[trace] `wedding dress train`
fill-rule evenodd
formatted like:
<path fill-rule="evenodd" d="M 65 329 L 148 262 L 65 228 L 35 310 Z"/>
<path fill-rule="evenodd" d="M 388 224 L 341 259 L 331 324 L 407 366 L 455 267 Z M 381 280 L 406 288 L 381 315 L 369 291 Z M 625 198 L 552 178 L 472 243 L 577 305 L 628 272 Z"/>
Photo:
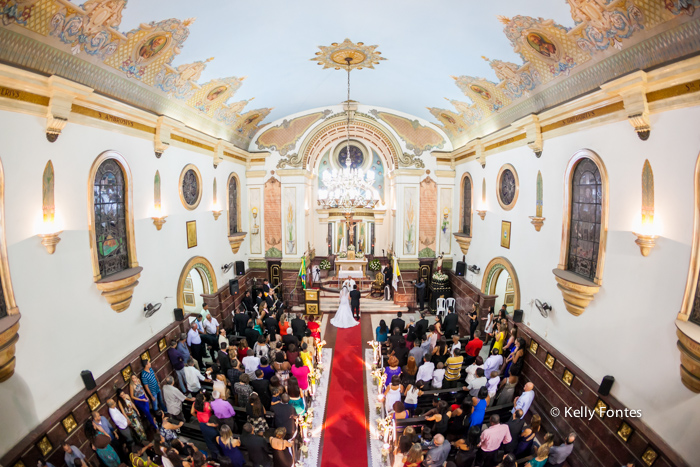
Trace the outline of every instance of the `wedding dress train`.
<path fill-rule="evenodd" d="M 349 301 L 349 293 L 346 287 L 341 290 L 339 307 L 334 318 L 330 320 L 331 324 L 338 328 L 349 328 L 358 325 L 359 323 L 353 316 Z"/>

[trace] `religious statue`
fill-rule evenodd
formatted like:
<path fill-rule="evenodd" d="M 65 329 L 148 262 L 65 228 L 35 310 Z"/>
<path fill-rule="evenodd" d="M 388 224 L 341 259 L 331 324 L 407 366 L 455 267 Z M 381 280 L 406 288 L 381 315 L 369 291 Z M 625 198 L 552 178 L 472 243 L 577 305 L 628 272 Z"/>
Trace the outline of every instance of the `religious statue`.
<path fill-rule="evenodd" d="M 442 268 L 443 258 L 444 252 L 441 252 L 441 254 L 437 259 L 437 270 L 438 272 L 442 272 Z"/>

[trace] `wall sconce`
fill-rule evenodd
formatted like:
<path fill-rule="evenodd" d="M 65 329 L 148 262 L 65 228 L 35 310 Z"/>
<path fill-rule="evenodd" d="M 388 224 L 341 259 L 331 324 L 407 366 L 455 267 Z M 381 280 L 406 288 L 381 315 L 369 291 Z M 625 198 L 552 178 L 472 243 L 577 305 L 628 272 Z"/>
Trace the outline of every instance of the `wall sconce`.
<path fill-rule="evenodd" d="M 164 220 L 168 217 L 164 215 L 162 215 L 161 209 L 161 205 L 157 203 L 154 207 L 155 214 L 156 215 L 152 216 L 153 222 L 153 223 L 158 231 L 160 231 L 162 227 L 166 222 L 166 220 Z"/>
<path fill-rule="evenodd" d="M 218 219 L 222 213 L 222 212 L 217 203 L 212 210 L 212 214 L 213 214 L 215 220 L 219 220 Z"/>
<path fill-rule="evenodd" d="M 635 232 L 633 232 L 636 237 L 635 243 L 639 246 L 641 254 L 646 257 L 655 246 L 656 239 L 658 238 L 658 235 L 646 234 Z"/>
<path fill-rule="evenodd" d="M 652 169 L 648 160 L 646 160 L 643 167 L 642 176 L 642 199 L 641 222 L 641 227 L 640 232 L 633 232 L 637 239 L 635 243 L 640 247 L 640 251 L 643 256 L 648 256 L 652 248 L 654 248 L 656 240 L 659 236 L 654 234 L 655 230 L 654 225 L 654 181 Z"/>
<path fill-rule="evenodd" d="M 476 210 L 476 212 L 483 221 L 487 212 L 487 210 Z"/>
<path fill-rule="evenodd" d="M 62 231 L 57 224 L 55 217 L 54 190 L 54 170 L 52 162 L 48 160 L 42 178 L 42 204 L 43 220 L 39 229 L 40 233 L 37 236 L 41 239 L 41 243 L 46 249 L 49 254 L 55 253 L 56 246 L 60 241 L 60 235 Z"/>
<path fill-rule="evenodd" d="M 46 233 L 41 233 L 37 235 L 41 240 L 41 244 L 46 248 L 48 254 L 52 254 L 56 251 L 56 246 L 61 240 L 60 235 L 62 232 L 62 230 L 57 230 L 57 231 Z M 53 223 L 50 224 L 53 225 Z"/>

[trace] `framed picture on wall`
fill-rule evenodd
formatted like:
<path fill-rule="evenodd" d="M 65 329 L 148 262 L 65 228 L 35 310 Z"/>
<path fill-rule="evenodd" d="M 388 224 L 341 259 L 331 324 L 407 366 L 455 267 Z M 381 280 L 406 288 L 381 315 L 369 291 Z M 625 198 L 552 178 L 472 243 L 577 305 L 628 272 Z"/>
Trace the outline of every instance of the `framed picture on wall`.
<path fill-rule="evenodd" d="M 511 222 L 507 221 L 502 221 L 501 234 L 501 244 L 500 242 L 501 247 L 508 249 L 510 248 L 511 234 Z"/>
<path fill-rule="evenodd" d="M 513 287 L 513 282 L 511 277 L 508 277 L 506 284 L 506 291 L 509 292 L 514 290 Z"/>
<path fill-rule="evenodd" d="M 187 239 L 187 249 L 192 248 L 197 246 L 197 236 L 196 221 L 189 221 L 186 223 Z"/>
<path fill-rule="evenodd" d="M 513 293 L 506 293 L 504 297 L 504 304 L 507 306 L 513 306 L 515 301 L 515 294 Z"/>
<path fill-rule="evenodd" d="M 183 292 L 183 301 L 185 306 L 195 306 L 195 294 L 193 293 L 189 293 L 185 292 L 184 294 Z"/>
<path fill-rule="evenodd" d="M 188 291 L 193 291 L 193 285 L 192 278 L 188 276 L 185 280 L 183 290 Z"/>

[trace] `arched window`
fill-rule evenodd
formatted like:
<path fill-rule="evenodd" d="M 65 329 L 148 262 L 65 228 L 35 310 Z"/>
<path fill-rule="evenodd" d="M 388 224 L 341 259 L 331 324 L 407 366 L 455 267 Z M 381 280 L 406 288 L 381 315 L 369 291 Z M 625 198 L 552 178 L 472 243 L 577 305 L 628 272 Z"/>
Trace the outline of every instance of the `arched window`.
<path fill-rule="evenodd" d="M 118 162 L 114 159 L 107 159 L 98 166 L 94 179 L 93 190 L 93 200 L 95 236 L 100 276 L 104 278 L 129 268 L 129 257 L 127 245 L 126 208 L 126 187 L 124 173 Z"/>
<path fill-rule="evenodd" d="M 571 199 L 570 232 L 567 269 L 572 272 L 589 280 L 593 281 L 596 276 L 600 244 L 600 237 L 602 214 L 602 183 L 600 171 L 594 162 L 588 158 L 583 158 L 576 163 L 571 182 Z"/>
<path fill-rule="evenodd" d="M 21 316 L 16 303 L 10 273 L 5 234 L 5 215 L 4 204 L 5 188 L 3 167 L 0 162 L 0 345 L 0 383 L 9 379 L 14 373 L 16 360 L 15 355 L 16 343 L 19 338 L 18 331 Z"/>
<path fill-rule="evenodd" d="M 239 183 L 237 177 L 233 173 L 229 176 L 228 185 L 228 208 L 229 230 L 229 236 L 240 232 L 239 211 L 240 204 L 239 195 Z"/>
<path fill-rule="evenodd" d="M 461 209 L 460 213 L 461 219 L 461 233 L 471 237 L 472 211 L 472 181 L 471 177 L 468 173 L 463 176 L 461 195 Z"/>

